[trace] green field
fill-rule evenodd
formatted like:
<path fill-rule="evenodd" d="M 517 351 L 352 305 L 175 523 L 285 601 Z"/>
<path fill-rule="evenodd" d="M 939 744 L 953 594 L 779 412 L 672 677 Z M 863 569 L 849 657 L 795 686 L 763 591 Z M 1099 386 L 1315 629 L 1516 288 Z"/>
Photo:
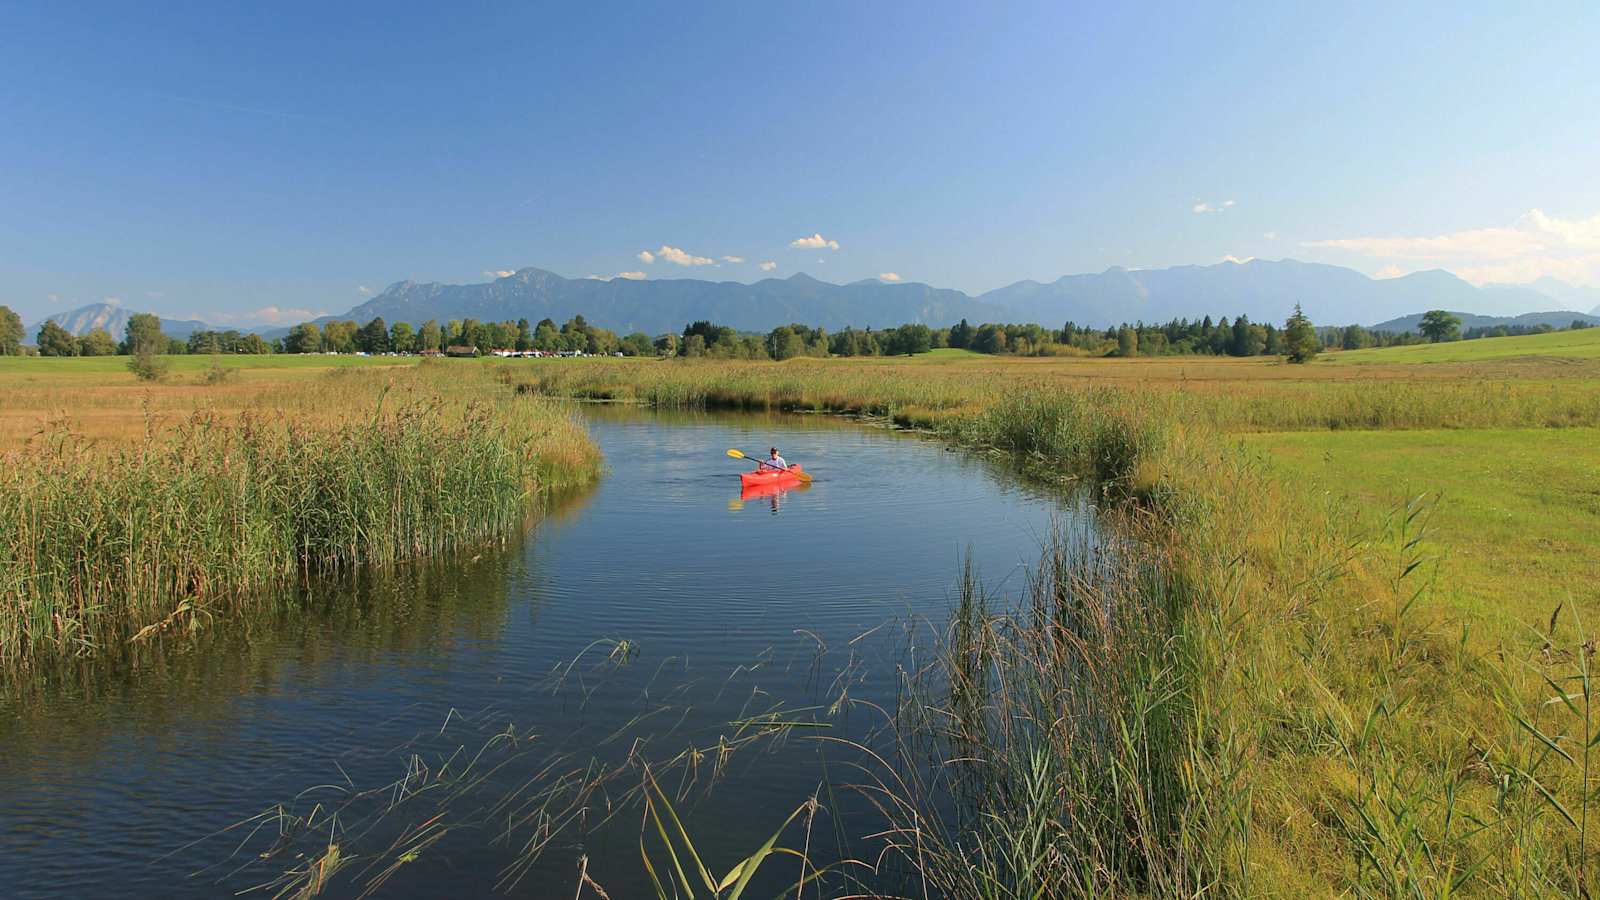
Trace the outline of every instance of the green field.
<path fill-rule="evenodd" d="M 1600 468 L 1600 428 L 1261 433 L 1242 437 L 1247 447 L 1264 452 L 1272 465 L 1291 479 L 1304 480 L 1321 492 L 1351 501 L 1347 506 L 1375 527 L 1387 510 L 1423 492 L 1433 496 L 1430 546 L 1444 557 L 1438 601 L 1458 607 L 1459 613 L 1498 621 L 1508 630 L 1542 624 L 1559 602 L 1600 624 Z"/>
<path fill-rule="evenodd" d="M 1330 353 L 1323 359 L 1340 364 L 1371 364 L 1473 362 L 1522 358 L 1600 359 L 1600 327 L 1533 335 L 1481 338 L 1473 340 L 1391 347 Z"/>

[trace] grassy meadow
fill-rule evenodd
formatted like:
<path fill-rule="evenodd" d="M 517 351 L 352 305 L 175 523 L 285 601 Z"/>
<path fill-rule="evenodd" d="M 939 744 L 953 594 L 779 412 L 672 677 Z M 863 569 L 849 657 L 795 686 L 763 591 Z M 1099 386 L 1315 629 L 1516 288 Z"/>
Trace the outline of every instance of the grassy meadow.
<path fill-rule="evenodd" d="M 201 629 L 309 575 L 433 555 L 453 548 L 496 541 L 528 520 L 532 499 L 544 491 L 592 479 L 598 473 L 599 454 L 570 412 L 556 403 L 516 398 L 481 367 L 440 362 L 407 366 L 353 365 L 334 357 L 229 359 L 239 376 L 206 380 L 210 359 L 180 358 L 163 384 L 139 384 L 125 367 L 96 359 L 5 360 L 0 385 L 8 401 L 0 424 L 0 596 L 0 666 L 10 668 L 42 658 L 110 652 L 166 632 Z"/>
<path fill-rule="evenodd" d="M 884 791 L 910 840 L 898 849 L 928 878 L 974 896 L 1015 896 L 995 884 L 1040 886 L 1049 894 L 1249 895 L 1570 896 L 1593 889 L 1596 720 L 1590 671 L 1600 596 L 1594 588 L 1600 535 L 1600 363 L 1586 334 L 1518 337 L 1514 355 L 1450 344 L 1453 357 L 1422 365 L 1396 350 L 1330 355 L 1308 366 L 1236 359 L 1002 359 L 950 352 L 920 358 L 756 363 L 609 361 L 504 366 L 501 377 L 530 393 L 639 401 L 660 407 L 774 408 L 866 415 L 1034 460 L 1048 478 L 1066 471 L 1102 484 L 1106 510 L 1132 539 L 1134 575 L 1111 581 L 1061 576 L 1023 611 L 964 609 L 941 667 L 954 693 L 928 702 L 926 723 L 958 760 L 986 760 L 980 805 L 964 829 L 918 832 L 917 790 Z M 1083 709 L 1081 677 L 1094 671 L 1124 703 L 1085 719 L 1049 711 Z M 1149 609 L 1139 623 L 1084 616 L 1083 609 Z M 1086 810 L 1111 807 L 1117 814 L 1085 821 Z M 1101 591 L 1097 604 L 1071 599 Z"/>

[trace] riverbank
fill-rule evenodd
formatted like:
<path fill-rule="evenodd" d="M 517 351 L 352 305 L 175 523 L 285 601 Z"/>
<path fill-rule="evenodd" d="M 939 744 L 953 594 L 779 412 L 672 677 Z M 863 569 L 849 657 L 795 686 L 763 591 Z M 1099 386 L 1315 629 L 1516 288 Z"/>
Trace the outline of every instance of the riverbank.
<path fill-rule="evenodd" d="M 1462 476 L 1437 444 L 1513 448 L 1524 429 L 1600 426 L 1600 383 L 1589 362 L 1494 361 L 1485 365 L 1369 366 L 1206 363 L 1202 381 L 1178 363 L 1099 361 L 1103 378 L 1087 373 L 1083 363 L 830 361 L 760 364 L 598 361 L 578 367 L 508 366 L 499 376 L 526 393 L 637 400 L 653 406 L 807 410 L 881 416 L 970 446 L 991 447 L 1031 458 L 1041 467 L 1096 478 L 1171 579 L 1162 586 L 1139 585 L 1165 634 L 1135 643 L 1151 666 L 1124 652 L 1106 659 L 1161 686 L 1163 702 L 1116 712 L 1109 733 L 1134 736 L 1122 756 L 1146 788 L 1097 798 L 1120 808 L 1120 837 L 1139 852 L 1119 857 L 1110 879 L 1092 888 L 1175 894 L 1219 883 L 1241 894 L 1290 896 L 1333 892 L 1527 894 L 1577 892 L 1597 848 L 1584 827 L 1593 786 L 1588 776 L 1587 622 L 1600 612 L 1595 596 L 1504 595 L 1466 603 L 1428 525 L 1440 488 L 1472 483 L 1471 493 L 1493 492 L 1497 480 Z M 1388 464 L 1436 477 L 1395 480 L 1390 491 L 1334 492 L 1290 452 L 1264 459 L 1230 434 L 1299 431 L 1368 471 L 1368 484 L 1383 484 L 1385 456 L 1361 449 L 1362 436 L 1428 428 L 1436 444 L 1388 458 Z M 1061 866 L 1059 885 L 1079 884 L 1072 873 L 1110 859 L 1077 842 L 1069 808 L 1044 806 L 1038 861 Z M 1035 745 L 1057 774 L 1082 776 L 1107 760 L 1046 740 Z M 1549 461 L 1566 472 L 1588 464 L 1580 439 L 1575 454 Z M 1057 663 L 1034 654 L 1004 663 L 1052 672 Z M 1595 529 L 1560 525 L 1592 554 Z M 1581 695 L 1570 703 L 1548 703 L 1552 683 Z M 1522 505 L 1524 527 L 1541 528 L 1539 509 Z M 1562 570 L 1574 562 L 1551 552 L 1539 565 Z"/>
<path fill-rule="evenodd" d="M 496 541 L 526 524 L 542 493 L 594 480 L 600 457 L 581 425 L 560 404 L 519 401 L 480 367 L 445 363 L 404 367 L 298 367 L 253 371 L 238 383 L 134 385 L 127 371 L 79 372 L 74 378 L 32 381 L 24 362 L 6 371 L 11 436 L 31 426 L 33 434 L 4 448 L 0 476 L 0 574 L 0 667 L 16 667 L 38 657 L 95 654 L 169 633 L 208 628 L 247 611 L 263 592 L 357 566 L 383 565 Z M 87 432 L 78 429 L 80 413 L 94 421 Z M 107 396 L 121 398 L 121 406 L 105 406 Z"/>

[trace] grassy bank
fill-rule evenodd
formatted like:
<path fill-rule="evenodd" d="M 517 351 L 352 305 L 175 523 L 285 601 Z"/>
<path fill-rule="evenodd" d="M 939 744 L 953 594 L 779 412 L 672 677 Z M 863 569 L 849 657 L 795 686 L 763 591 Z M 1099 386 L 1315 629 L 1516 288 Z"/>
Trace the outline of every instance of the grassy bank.
<path fill-rule="evenodd" d="M 540 491 L 589 480 L 598 470 L 598 454 L 570 413 L 554 404 L 516 400 L 480 368 L 442 364 L 382 369 L 329 368 L 285 382 L 260 379 L 247 394 L 229 389 L 197 394 L 181 384 L 141 388 L 149 402 L 133 406 L 133 418 L 91 438 L 75 428 L 73 393 L 99 394 L 91 373 L 82 383 L 49 388 L 66 411 L 33 424 L 34 435 L 5 451 L 0 478 L 0 641 L 0 664 L 12 666 L 40 656 L 93 652 L 169 631 L 209 627 L 216 619 L 244 611 L 263 594 L 316 574 L 411 559 L 499 539 L 525 522 Z"/>
<path fill-rule="evenodd" d="M 1289 454 L 1265 460 L 1228 433 L 1297 431 L 1310 446 L 1325 440 L 1355 468 L 1380 455 L 1356 442 L 1411 431 L 1458 448 L 1457 460 L 1516 446 L 1523 429 L 1561 425 L 1577 447 L 1600 421 L 1600 385 L 1584 363 L 1397 366 L 1382 378 L 1351 377 L 1368 366 L 1206 366 L 1202 380 L 1171 363 L 1099 361 L 1104 377 L 1085 374 L 1081 362 L 961 361 L 798 361 L 782 364 L 612 362 L 504 367 L 501 376 L 527 392 L 639 400 L 662 407 L 785 408 L 880 415 L 965 444 L 1016 453 L 1051 471 L 1095 478 L 1136 551 L 1162 578 L 1124 578 L 1082 609 L 1147 611 L 1139 626 L 1103 613 L 1092 630 L 1013 610 L 969 617 L 942 666 L 953 684 L 976 672 L 1020 688 L 985 695 L 975 727 L 955 727 L 953 714 L 931 714 L 925 727 L 948 748 L 967 744 L 998 806 L 956 823 L 944 836 L 901 843 L 909 861 L 953 885 L 1044 886 L 1047 894 L 1431 895 L 1575 895 L 1591 881 L 1597 841 L 1586 828 L 1592 802 L 1589 628 L 1600 611 L 1593 595 L 1508 602 L 1503 578 L 1475 603 L 1458 602 L 1449 568 L 1433 557 L 1483 513 L 1405 498 L 1440 487 L 1433 479 L 1333 494 Z M 1591 556 L 1595 540 L 1580 503 L 1568 522 L 1546 528 L 1535 497 L 1510 491 L 1523 531 L 1568 534 Z M 1091 672 L 1115 687 L 1113 707 L 1089 714 L 1063 674 Z M 998 869 L 979 848 L 1015 839 Z M 1515 482 L 1514 454 L 1503 454 L 1497 478 Z M 1081 817 L 1095 803 L 1113 810 L 1095 825 Z M 1112 791 L 1085 780 L 1109 771 L 1119 778 Z M 1073 593 L 1051 589 L 1045 609 L 1060 608 Z M 1559 554 L 1545 553 L 1540 563 L 1571 571 Z M 921 810 L 897 806 L 909 828 Z M 1046 721 L 1044 710 L 1068 711 L 1067 719 Z"/>

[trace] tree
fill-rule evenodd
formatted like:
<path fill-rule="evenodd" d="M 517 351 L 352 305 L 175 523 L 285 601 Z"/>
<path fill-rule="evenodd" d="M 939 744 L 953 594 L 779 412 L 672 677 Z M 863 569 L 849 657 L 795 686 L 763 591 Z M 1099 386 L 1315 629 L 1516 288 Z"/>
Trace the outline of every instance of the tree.
<path fill-rule="evenodd" d="M 1370 345 L 1370 336 L 1366 330 L 1359 325 L 1352 324 L 1344 328 L 1341 333 L 1341 349 L 1348 350 L 1361 349 Z"/>
<path fill-rule="evenodd" d="M 356 348 L 355 338 L 358 328 L 355 322 L 347 320 L 328 322 L 323 327 L 324 349 L 339 353 L 347 353 L 354 352 Z"/>
<path fill-rule="evenodd" d="M 992 323 L 985 323 L 979 327 L 970 344 L 970 349 L 979 353 L 996 354 L 1004 351 L 1006 336 L 1004 329 Z"/>
<path fill-rule="evenodd" d="M 79 345 L 79 356 L 108 356 L 115 355 L 117 351 L 117 343 L 104 328 L 96 328 L 78 339 Z"/>
<path fill-rule="evenodd" d="M 706 342 L 704 336 L 700 334 L 689 334 L 682 340 L 682 352 L 685 357 L 692 358 L 697 358 L 705 355 L 706 349 Z"/>
<path fill-rule="evenodd" d="M 142 349 L 152 353 L 164 353 L 169 342 L 162 333 L 160 319 L 152 313 L 135 313 L 129 317 L 121 347 L 121 352 L 130 354 L 137 353 Z"/>
<path fill-rule="evenodd" d="M 947 341 L 949 348 L 965 349 L 969 346 L 973 338 L 973 328 L 964 317 L 957 325 L 951 327 Z"/>
<path fill-rule="evenodd" d="M 395 322 L 390 329 L 390 348 L 397 352 L 410 353 L 416 349 L 416 338 L 411 325 L 406 322 Z"/>
<path fill-rule="evenodd" d="M 773 329 L 766 338 L 766 352 L 772 359 L 780 361 L 789 359 L 799 355 L 804 346 L 803 341 L 792 327 L 785 325 Z"/>
<path fill-rule="evenodd" d="M 633 332 L 622 339 L 620 344 L 622 352 L 628 356 L 646 356 L 651 355 L 656 351 L 652 339 L 646 334 L 642 332 Z"/>
<path fill-rule="evenodd" d="M 546 318 L 536 326 L 533 338 L 533 348 L 546 353 L 558 352 L 561 348 L 561 336 L 553 322 Z"/>
<path fill-rule="evenodd" d="M 1294 312 L 1287 321 L 1283 333 L 1283 347 L 1289 362 L 1300 364 L 1308 362 L 1320 352 L 1322 345 L 1310 320 L 1304 315 L 1301 305 L 1297 303 Z"/>
<path fill-rule="evenodd" d="M 1117 333 L 1118 344 L 1116 354 L 1121 357 L 1130 358 L 1138 355 L 1138 333 L 1132 328 L 1124 324 L 1119 329 Z"/>
<path fill-rule="evenodd" d="M 284 340 L 284 352 L 298 354 L 319 353 L 323 350 L 323 337 L 322 330 L 314 323 L 299 323 L 292 327 Z"/>
<path fill-rule="evenodd" d="M 79 346 L 75 337 L 69 332 L 54 321 L 46 320 L 37 334 L 36 343 L 41 356 L 66 357 L 78 355 Z"/>
<path fill-rule="evenodd" d="M 533 342 L 532 331 L 528 319 L 524 317 L 519 319 L 516 325 L 515 349 L 520 352 L 524 352 L 533 349 Z"/>
<path fill-rule="evenodd" d="M 442 331 L 436 320 L 429 319 L 423 324 L 418 334 L 417 342 L 419 350 L 442 350 Z"/>
<path fill-rule="evenodd" d="M 357 348 L 368 353 L 381 353 L 389 350 L 389 331 L 387 325 L 381 316 L 373 319 L 360 329 L 356 337 Z"/>
<path fill-rule="evenodd" d="M 1424 313 L 1419 324 L 1419 331 L 1431 342 L 1453 341 L 1459 338 L 1459 328 L 1461 321 L 1458 317 L 1444 310 L 1435 309 Z"/>
<path fill-rule="evenodd" d="M 19 355 L 21 351 L 21 343 L 25 335 L 24 327 L 19 315 L 7 306 L 0 305 L 0 356 Z"/>

